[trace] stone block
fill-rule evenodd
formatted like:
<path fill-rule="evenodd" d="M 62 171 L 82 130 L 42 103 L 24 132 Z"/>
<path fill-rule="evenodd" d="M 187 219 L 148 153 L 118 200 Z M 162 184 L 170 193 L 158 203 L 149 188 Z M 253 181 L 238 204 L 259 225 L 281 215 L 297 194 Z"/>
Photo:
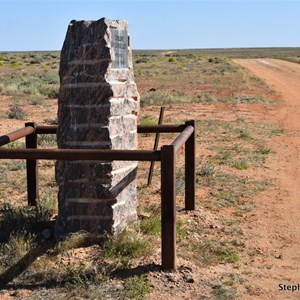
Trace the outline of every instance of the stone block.
<path fill-rule="evenodd" d="M 60 72 L 60 87 L 58 107 L 58 128 L 57 135 L 59 148 L 82 149 L 137 149 L 137 114 L 139 107 L 139 97 L 133 74 L 131 48 L 130 50 L 127 21 L 114 21 L 103 18 L 97 21 L 71 21 L 61 53 Z M 89 232 L 94 236 L 101 236 L 106 233 L 115 233 L 120 231 L 136 218 L 136 208 L 137 198 L 135 182 L 137 163 L 124 161 L 57 161 L 56 166 L 56 180 L 59 187 L 58 199 L 59 212 L 56 227 L 56 235 L 59 240 L 71 232 L 82 230 Z"/>

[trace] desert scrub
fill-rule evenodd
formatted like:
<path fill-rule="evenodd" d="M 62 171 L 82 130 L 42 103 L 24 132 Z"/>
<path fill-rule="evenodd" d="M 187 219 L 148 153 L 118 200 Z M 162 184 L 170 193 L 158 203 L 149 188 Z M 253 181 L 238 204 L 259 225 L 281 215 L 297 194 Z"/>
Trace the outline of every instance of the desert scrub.
<path fill-rule="evenodd" d="M 176 194 L 182 196 L 185 194 L 185 171 L 183 167 L 180 168 L 179 167 L 176 173 Z"/>
<path fill-rule="evenodd" d="M 278 101 L 274 100 L 266 99 L 263 95 L 253 96 L 240 96 L 230 95 L 230 96 L 223 98 L 215 98 L 215 102 L 221 103 L 240 104 L 261 104 L 270 106 L 279 104 L 278 103 Z M 216 85 L 217 85 L 221 82 L 222 78 L 216 77 L 215 77 L 214 81 Z"/>
<path fill-rule="evenodd" d="M 151 116 L 146 114 L 146 115 L 143 116 L 140 120 L 140 125 L 147 125 L 145 126 L 157 125 L 157 120 L 155 119 Z"/>
<path fill-rule="evenodd" d="M 13 232 L 11 233 L 7 242 L 3 244 L 0 244 L 0 257 L 1 265 L 8 267 L 10 265 L 17 261 L 36 246 L 36 241 L 35 243 L 36 236 L 33 234 L 25 230 L 17 232 Z"/>
<path fill-rule="evenodd" d="M 235 191 L 230 191 L 224 192 L 220 191 L 216 197 L 216 202 L 214 203 L 218 206 L 225 207 L 230 207 L 235 206 L 239 203 L 240 199 L 240 195 L 239 194 L 234 192 Z"/>
<path fill-rule="evenodd" d="M 0 219 L 0 241 L 6 240 L 12 232 L 20 232 L 24 231 L 33 233 L 37 233 L 42 231 L 49 223 L 54 211 L 55 211 L 53 207 L 49 202 L 39 201 L 37 207 L 21 206 L 14 206 L 6 202 L 0 205 L 0 212 L 1 210 Z"/>
<path fill-rule="evenodd" d="M 142 107 L 152 105 L 158 105 L 163 106 L 167 104 L 178 103 L 186 103 L 191 101 L 184 95 L 180 95 L 173 93 L 164 91 L 160 92 L 161 91 L 156 91 L 154 92 L 149 92 L 141 96 L 141 105 Z"/>
<path fill-rule="evenodd" d="M 0 77 L 0 85 L 2 88 L 1 94 L 11 96 L 25 96 L 34 97 L 41 96 L 51 98 L 55 98 L 57 95 L 59 87 L 58 77 L 54 75 L 46 75 L 38 77 L 39 76 L 28 75 L 24 76 L 17 74 L 13 74 L 10 76 Z"/>
<path fill-rule="evenodd" d="M 39 134 L 38 137 L 38 145 L 45 148 L 54 147 L 58 146 L 57 145 L 57 139 L 55 134 Z"/>
<path fill-rule="evenodd" d="M 136 64 L 145 63 L 147 63 L 151 60 L 147 57 L 138 57 L 135 61 Z"/>
<path fill-rule="evenodd" d="M 22 66 L 22 63 L 21 62 L 16 60 L 12 60 L 10 63 L 11 66 L 15 68 Z"/>
<path fill-rule="evenodd" d="M 249 77 L 250 80 L 256 82 L 265 83 L 265 80 L 262 78 L 255 75 L 253 75 Z"/>
<path fill-rule="evenodd" d="M 43 84 L 39 87 L 38 91 L 42 96 L 46 96 L 48 98 L 57 98 L 58 96 L 58 85 L 44 84 Z"/>
<path fill-rule="evenodd" d="M 216 103 L 217 101 L 216 97 L 212 95 L 204 93 L 201 93 L 196 96 L 195 102 L 199 103 L 210 104 Z"/>
<path fill-rule="evenodd" d="M 148 218 L 141 220 L 140 225 L 140 229 L 143 234 L 147 235 L 151 235 L 159 237 L 161 234 L 161 217 L 158 215 L 154 216 L 152 216 Z M 181 239 L 187 236 L 187 229 L 185 224 L 181 219 L 177 219 L 176 222 L 176 232 L 177 238 Z"/>
<path fill-rule="evenodd" d="M 173 62 L 177 62 L 177 61 L 176 57 L 170 57 L 168 60 L 168 62 L 175 63 Z"/>
<path fill-rule="evenodd" d="M 24 142 L 14 141 L 12 142 L 11 142 L 3 146 L 2 147 L 10 149 L 14 149 L 21 148 L 25 147 L 25 143 Z"/>
<path fill-rule="evenodd" d="M 58 253 L 62 253 L 68 251 L 68 250 L 77 248 L 85 246 L 87 243 L 88 238 L 88 234 L 85 232 L 78 232 L 68 235 L 68 237 L 66 239 L 58 243 L 55 248 L 55 252 Z"/>
<path fill-rule="evenodd" d="M 263 146 L 260 145 L 256 150 L 256 151 L 258 154 L 267 155 L 271 153 L 272 153 L 272 152 L 271 148 L 270 148 Z"/>
<path fill-rule="evenodd" d="M 130 231 L 129 230 L 125 230 L 119 234 L 115 236 L 109 237 L 103 246 L 105 257 L 115 259 L 124 257 L 129 258 L 136 258 L 144 256 L 147 252 L 149 247 L 148 241 L 146 240 L 136 232 L 134 230 Z"/>
<path fill-rule="evenodd" d="M 235 249 L 232 247 L 220 242 L 209 240 L 203 240 L 201 243 L 197 242 L 189 241 L 185 241 L 182 245 L 183 249 L 189 251 L 182 256 L 188 259 L 188 256 L 192 256 L 190 257 L 201 266 L 206 266 L 219 264 L 230 263 L 239 263 L 239 257 Z"/>
<path fill-rule="evenodd" d="M 140 229 L 143 234 L 147 234 L 156 236 L 160 236 L 161 232 L 161 220 L 160 216 L 156 215 L 148 218 L 144 218 L 140 223 Z"/>
<path fill-rule="evenodd" d="M 214 146 L 210 149 L 216 152 L 207 162 L 213 165 L 216 164 L 220 166 L 230 166 L 241 170 L 246 169 L 250 167 L 258 166 L 265 163 L 267 159 L 269 154 L 271 154 L 271 149 L 270 149 L 262 144 L 258 145 L 254 139 L 248 139 L 252 142 L 244 145 L 240 143 L 231 145 L 225 143 L 226 141 L 223 142 L 224 146 Z"/>
<path fill-rule="evenodd" d="M 251 135 L 249 131 L 245 130 L 241 130 L 239 136 L 239 138 L 246 139 L 252 138 L 251 137 Z"/>
<path fill-rule="evenodd" d="M 17 106 L 12 106 L 14 107 L 10 107 L 8 114 L 8 118 L 12 119 L 23 120 L 25 119 L 25 113 L 21 107 Z"/>
<path fill-rule="evenodd" d="M 209 57 L 208 60 L 209 63 L 216 63 L 216 64 L 220 63 L 225 59 L 218 57 L 213 57 L 215 58 Z"/>
<path fill-rule="evenodd" d="M 50 74 L 47 73 L 40 77 L 40 78 L 42 81 L 48 84 L 59 84 L 59 79 L 58 74 L 54 74 L 50 73 Z"/>
<path fill-rule="evenodd" d="M 236 290 L 232 288 L 224 287 L 221 285 L 213 285 L 212 288 L 212 292 L 213 298 L 211 299 L 218 300 L 232 300 L 240 298 Z"/>
<path fill-rule="evenodd" d="M 205 177 L 213 175 L 214 171 L 214 167 L 211 166 L 205 163 L 205 164 L 202 165 L 200 171 L 196 173 L 200 176 L 203 177 Z"/>
<path fill-rule="evenodd" d="M 293 57 L 283 57 L 280 59 L 284 60 L 300 64 L 300 60 L 299 56 L 295 57 L 297 56 Z"/>
<path fill-rule="evenodd" d="M 48 222 L 51 218 L 53 215 L 57 213 L 57 203 L 56 194 L 53 190 L 48 188 L 40 197 L 37 201 L 36 212 L 36 219 L 40 222 Z"/>
<path fill-rule="evenodd" d="M 95 295 L 95 299 L 102 299 L 100 296 L 100 291 L 108 280 L 106 273 L 105 267 L 98 263 L 84 263 L 78 260 L 71 262 L 64 258 L 72 256 L 72 252 L 61 253 L 58 255 L 50 249 L 49 255 L 45 255 L 38 260 L 36 260 L 23 276 L 23 280 L 31 282 L 34 280 L 44 283 L 51 282 L 54 284 L 66 289 L 69 293 L 71 291 L 76 292 L 76 296 L 80 295 L 84 291 L 88 291 L 90 295 Z M 69 299 L 74 299 L 75 294 Z M 99 291 L 93 287 L 99 287 Z"/>
<path fill-rule="evenodd" d="M 245 170 L 249 168 L 250 166 L 246 160 L 245 159 L 241 159 L 233 163 L 233 167 L 239 170 Z"/>
<path fill-rule="evenodd" d="M 78 264 L 80 265 L 76 264 L 61 265 L 56 275 L 52 280 L 57 280 L 67 286 L 68 289 L 72 289 L 77 288 L 81 286 L 84 287 L 88 287 L 91 285 L 97 285 L 106 280 L 105 274 L 102 273 L 102 269 L 97 266 L 88 266 L 83 263 Z"/>
<path fill-rule="evenodd" d="M 261 181 L 254 181 L 247 178 L 242 178 L 232 174 L 219 171 L 215 170 L 213 174 L 209 176 L 202 176 L 200 180 L 202 186 L 209 189 L 209 200 L 206 204 L 210 206 L 213 204 L 220 208 L 229 207 L 237 207 L 243 206 L 246 199 L 254 195 L 267 189 L 272 183 Z M 199 175 L 200 170 L 196 173 Z"/>
<path fill-rule="evenodd" d="M 147 295 L 151 292 L 152 288 L 150 283 L 145 275 L 139 276 L 133 276 L 133 277 L 128 279 L 124 282 L 125 296 L 129 298 L 129 299 L 133 299 L 142 300 L 147 299 Z"/>
<path fill-rule="evenodd" d="M 23 161 L 15 161 L 9 165 L 7 169 L 8 171 L 12 171 L 25 170 L 26 168 L 26 163 L 23 159 Z"/>
<path fill-rule="evenodd" d="M 42 105 L 43 99 L 39 98 L 36 98 L 32 100 L 30 104 L 35 106 L 40 105 Z"/>
<path fill-rule="evenodd" d="M 4 61 L 5 62 L 9 61 L 9 58 L 5 55 L 0 55 L 0 61 Z"/>

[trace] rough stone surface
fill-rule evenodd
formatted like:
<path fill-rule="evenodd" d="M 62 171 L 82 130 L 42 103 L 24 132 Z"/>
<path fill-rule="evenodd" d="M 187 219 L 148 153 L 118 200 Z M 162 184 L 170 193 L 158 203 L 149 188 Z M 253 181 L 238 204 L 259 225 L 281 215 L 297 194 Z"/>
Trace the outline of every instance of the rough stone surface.
<path fill-rule="evenodd" d="M 60 88 L 58 108 L 58 148 L 87 149 L 137 149 L 137 114 L 139 107 L 139 96 L 134 79 L 132 64 L 132 56 L 129 42 L 127 21 L 112 21 L 103 18 L 97 21 L 71 21 L 61 53 L 60 72 Z M 130 222 L 136 219 L 136 185 L 135 180 L 137 163 L 120 161 L 58 161 L 56 165 L 56 180 L 59 186 L 58 200 L 59 206 L 59 213 L 56 225 L 56 235 L 59 240 L 72 232 L 83 230 L 90 232 L 93 236 L 100 237 L 104 234 L 119 232 Z"/>

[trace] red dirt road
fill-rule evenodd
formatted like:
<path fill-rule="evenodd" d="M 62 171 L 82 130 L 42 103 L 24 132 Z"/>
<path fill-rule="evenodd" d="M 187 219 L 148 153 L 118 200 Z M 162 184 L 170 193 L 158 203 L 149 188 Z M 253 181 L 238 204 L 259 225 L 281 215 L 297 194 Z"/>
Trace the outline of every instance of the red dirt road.
<path fill-rule="evenodd" d="M 274 122 L 282 125 L 285 130 L 284 134 L 271 140 L 269 145 L 273 152 L 272 159 L 266 169 L 266 175 L 274 181 L 274 186 L 266 191 L 260 198 L 255 200 L 257 208 L 247 221 L 245 232 L 249 238 L 248 243 L 253 243 L 259 251 L 260 255 L 249 261 L 249 266 L 253 272 L 249 277 L 249 284 L 261 292 L 259 296 L 254 296 L 246 299 L 300 299 L 300 291 L 281 291 L 279 284 L 294 285 L 300 284 L 300 65 L 284 61 L 272 59 L 241 59 L 234 62 L 250 70 L 255 75 L 265 79 L 266 83 L 274 87 L 282 96 L 282 103 L 273 110 L 268 112 L 267 118 Z"/>
<path fill-rule="evenodd" d="M 279 111 L 276 109 L 274 118 L 285 126 L 286 129 L 291 130 L 300 130 L 300 64 L 297 64 L 285 61 L 273 59 L 240 59 L 234 61 L 237 63 L 248 69 L 257 76 L 264 78 L 269 85 L 274 86 L 275 89 L 282 94 L 283 101 L 285 102 Z"/>

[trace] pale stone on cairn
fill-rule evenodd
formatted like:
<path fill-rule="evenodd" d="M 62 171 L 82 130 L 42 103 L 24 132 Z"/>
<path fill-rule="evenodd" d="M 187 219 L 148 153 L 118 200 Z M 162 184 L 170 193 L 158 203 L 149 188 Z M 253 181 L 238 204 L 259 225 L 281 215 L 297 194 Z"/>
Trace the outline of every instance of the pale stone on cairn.
<path fill-rule="evenodd" d="M 139 96 L 134 79 L 131 50 L 129 45 L 128 26 L 126 21 L 113 21 L 103 18 L 97 21 L 71 21 L 61 53 L 60 72 L 60 89 L 58 107 L 58 148 L 109 149 L 125 149 L 129 150 L 137 148 L 137 114 L 139 107 Z M 120 231 L 130 222 L 136 219 L 136 203 L 137 199 L 135 182 L 137 163 L 124 161 L 58 161 L 56 165 L 56 178 L 59 188 L 58 200 L 59 206 L 58 219 L 56 225 L 56 236 L 60 239 L 72 232 L 83 230 L 89 232 L 92 236 L 99 237 L 106 233 L 115 233 Z"/>

